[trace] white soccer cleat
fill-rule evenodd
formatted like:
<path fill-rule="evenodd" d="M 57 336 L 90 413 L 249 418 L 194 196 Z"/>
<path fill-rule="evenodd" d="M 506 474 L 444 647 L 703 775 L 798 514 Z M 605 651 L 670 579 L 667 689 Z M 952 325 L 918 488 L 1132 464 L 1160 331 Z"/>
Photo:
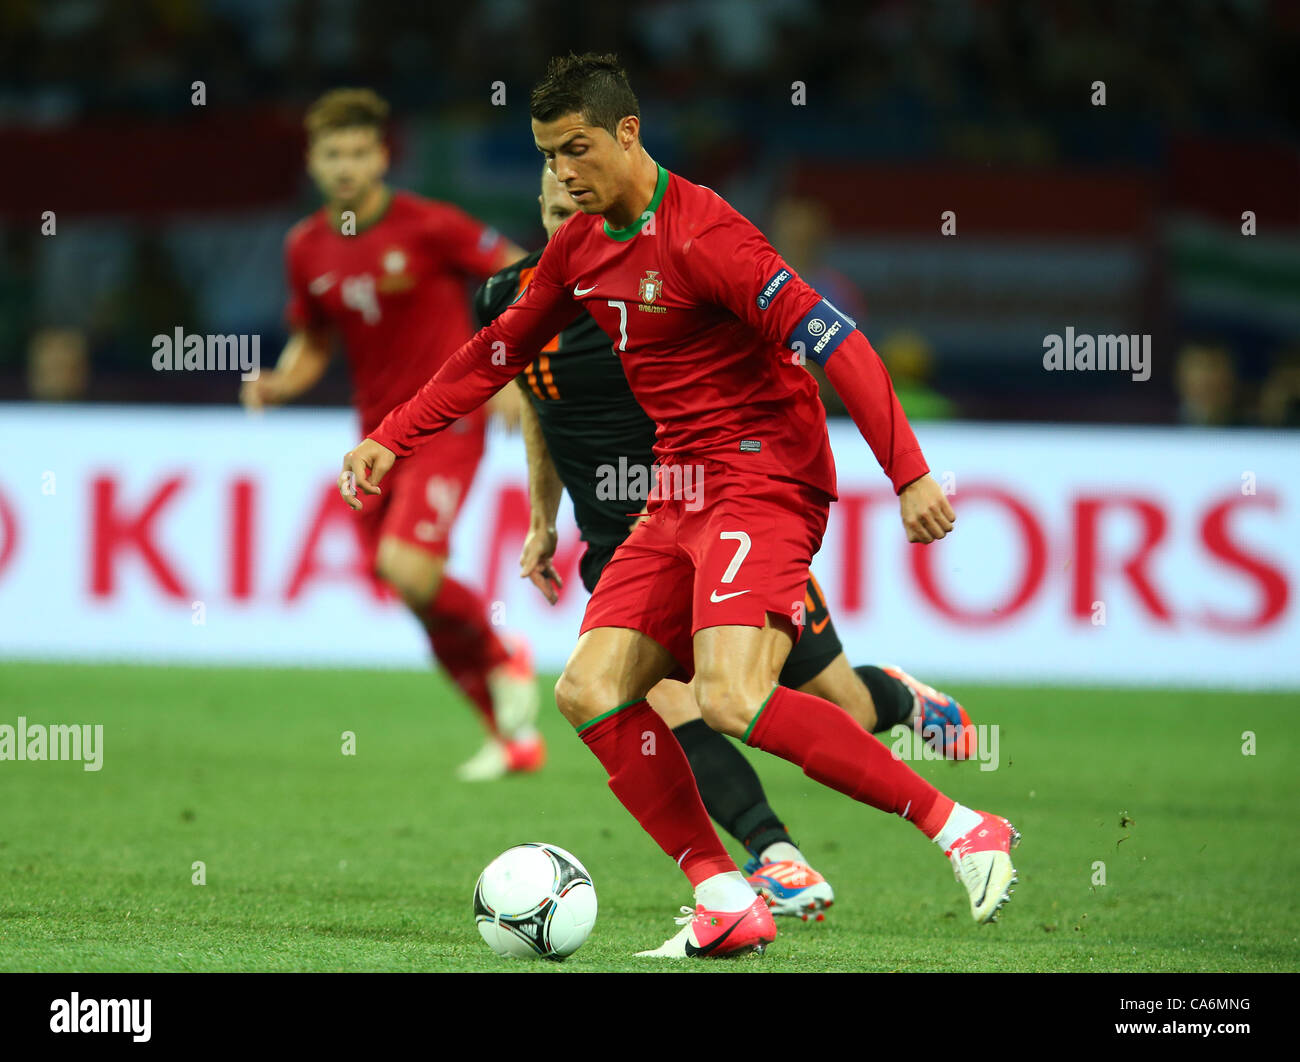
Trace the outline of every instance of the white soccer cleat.
<path fill-rule="evenodd" d="M 496 780 L 508 774 L 508 758 L 504 743 L 490 736 L 477 753 L 456 769 L 456 775 L 459 780 L 468 782 Z"/>
<path fill-rule="evenodd" d="M 489 691 L 492 699 L 494 715 L 499 732 L 506 741 L 532 738 L 540 707 L 540 700 L 529 647 L 521 638 L 504 639 L 511 653 L 507 661 L 493 670 L 488 679 Z"/>
<path fill-rule="evenodd" d="M 1010 857 L 1010 850 L 1018 845 L 1021 835 L 1008 820 L 983 812 L 976 812 L 980 817 L 979 823 L 957 840 L 947 852 L 956 878 L 968 891 L 972 916 L 980 924 L 995 922 L 1000 909 L 1010 898 L 1018 879 Z"/>
<path fill-rule="evenodd" d="M 546 758 L 546 745 L 541 735 L 534 732 L 531 736 L 505 742 L 490 736 L 479 751 L 457 769 L 457 776 L 462 781 L 472 782 L 497 780 L 509 774 L 537 772 L 544 766 Z"/>

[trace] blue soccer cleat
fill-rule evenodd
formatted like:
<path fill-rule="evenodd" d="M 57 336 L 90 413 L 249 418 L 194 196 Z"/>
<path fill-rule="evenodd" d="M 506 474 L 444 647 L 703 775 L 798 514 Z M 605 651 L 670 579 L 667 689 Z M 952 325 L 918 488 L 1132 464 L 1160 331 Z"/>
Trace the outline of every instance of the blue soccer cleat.
<path fill-rule="evenodd" d="M 900 681 L 912 691 L 915 706 L 913 720 L 914 729 L 932 747 L 949 759 L 964 760 L 975 758 L 977 749 L 976 731 L 967 713 L 955 699 L 923 683 L 896 666 L 883 666 L 882 670 Z"/>

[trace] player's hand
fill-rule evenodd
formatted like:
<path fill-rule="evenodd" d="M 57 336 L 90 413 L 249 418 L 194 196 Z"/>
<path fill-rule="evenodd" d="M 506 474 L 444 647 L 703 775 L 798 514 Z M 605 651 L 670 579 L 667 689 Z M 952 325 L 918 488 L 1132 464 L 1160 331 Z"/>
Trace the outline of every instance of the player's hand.
<path fill-rule="evenodd" d="M 338 490 L 351 509 L 360 511 L 363 505 L 357 494 L 357 487 L 364 493 L 375 495 L 382 493 L 378 484 L 395 463 L 397 455 L 371 439 L 366 439 L 343 457 L 343 469 L 338 480 Z"/>
<path fill-rule="evenodd" d="M 513 381 L 503 388 L 487 402 L 488 414 L 509 433 L 514 434 L 521 430 L 523 411 L 523 403 L 526 399 Z"/>
<path fill-rule="evenodd" d="M 956 515 L 951 505 L 932 475 L 926 474 L 903 488 L 899 495 L 901 517 L 909 542 L 926 544 L 943 538 L 952 531 Z"/>
<path fill-rule="evenodd" d="M 520 558 L 521 577 L 530 579 L 551 605 L 558 602 L 558 590 L 564 586 L 552 563 L 558 543 L 556 528 L 548 526 L 532 524 L 526 538 Z"/>
<path fill-rule="evenodd" d="M 260 412 L 266 405 L 277 405 L 287 400 L 278 377 L 274 371 L 260 373 L 257 378 L 244 381 L 240 389 L 239 400 L 248 412 Z"/>

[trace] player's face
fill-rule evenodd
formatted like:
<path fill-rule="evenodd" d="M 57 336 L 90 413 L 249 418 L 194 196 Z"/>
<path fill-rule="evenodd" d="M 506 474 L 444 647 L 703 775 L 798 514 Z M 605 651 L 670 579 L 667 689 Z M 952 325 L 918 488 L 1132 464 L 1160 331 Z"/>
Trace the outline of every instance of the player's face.
<path fill-rule="evenodd" d="M 542 177 L 542 192 L 538 199 L 541 205 L 542 223 L 549 241 L 566 219 L 577 212 L 578 208 L 571 197 L 558 182 L 549 168 Z"/>
<path fill-rule="evenodd" d="M 317 136 L 311 144 L 308 153 L 308 170 L 327 202 L 343 209 L 352 208 L 363 202 L 388 168 L 388 153 L 377 130 L 369 127 L 357 127 L 330 131 Z"/>
<path fill-rule="evenodd" d="M 624 118 L 617 130 L 617 139 L 604 129 L 587 123 L 582 115 L 574 113 L 544 123 L 534 119 L 532 125 L 536 145 L 546 158 L 548 165 L 574 205 L 587 214 L 603 213 L 618 202 L 633 176 L 633 154 L 630 149 L 635 143 L 639 124 L 635 117 Z"/>

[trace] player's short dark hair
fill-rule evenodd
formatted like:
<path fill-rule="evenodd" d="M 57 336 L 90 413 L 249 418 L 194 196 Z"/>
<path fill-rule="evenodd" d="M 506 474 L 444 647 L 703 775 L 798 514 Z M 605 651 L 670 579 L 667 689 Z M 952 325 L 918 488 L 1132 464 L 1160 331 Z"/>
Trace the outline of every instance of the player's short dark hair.
<path fill-rule="evenodd" d="M 310 141 L 327 133 L 343 129 L 363 127 L 373 128 L 381 139 L 385 134 L 389 112 L 389 104 L 373 90 L 364 88 L 338 88 L 326 93 L 313 103 L 306 113 L 303 123 Z"/>
<path fill-rule="evenodd" d="M 588 53 L 581 56 L 571 54 L 552 58 L 545 75 L 532 90 L 530 102 L 530 117 L 541 122 L 549 122 L 571 113 L 579 113 L 589 124 L 598 126 L 615 135 L 618 122 L 630 115 L 639 117 L 639 105 L 616 55 Z"/>

